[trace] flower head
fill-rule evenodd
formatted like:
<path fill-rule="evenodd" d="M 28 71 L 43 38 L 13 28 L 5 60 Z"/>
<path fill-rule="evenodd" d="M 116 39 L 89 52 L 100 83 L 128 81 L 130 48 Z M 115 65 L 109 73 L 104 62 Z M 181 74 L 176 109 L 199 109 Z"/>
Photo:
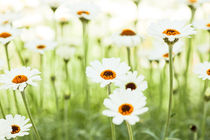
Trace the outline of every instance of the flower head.
<path fill-rule="evenodd" d="M 73 56 L 75 53 L 75 48 L 74 47 L 64 46 L 62 47 L 57 48 L 56 53 L 62 58 L 66 60 L 68 60 L 73 57 Z"/>
<path fill-rule="evenodd" d="M 31 50 L 42 54 L 46 51 L 48 50 L 52 50 L 56 47 L 57 43 L 53 41 L 41 40 L 35 40 L 37 41 L 33 41 L 26 43 L 25 47 Z"/>
<path fill-rule="evenodd" d="M 113 123 L 117 125 L 121 124 L 124 120 L 128 122 L 129 124 L 133 125 L 140 120 L 138 116 L 138 115 L 142 114 L 148 110 L 148 109 L 149 108 L 145 107 L 146 103 L 146 97 L 145 97 L 141 94 L 134 94 L 130 91 L 128 90 L 122 92 L 116 91 L 107 98 L 104 101 L 104 105 L 106 106 L 107 110 L 104 110 L 103 113 L 104 115 L 109 117 L 113 117 Z"/>
<path fill-rule="evenodd" d="M 196 29 L 201 29 L 205 30 L 210 31 L 210 20 L 202 20 L 198 21 L 195 21 L 193 24 Z"/>
<path fill-rule="evenodd" d="M 125 63 L 124 62 L 120 62 L 120 59 L 118 58 L 104 58 L 102 61 L 102 63 L 98 61 L 95 61 L 91 62 L 91 66 L 87 67 L 86 70 L 86 75 L 93 81 L 101 84 L 101 87 L 103 87 L 109 84 L 109 83 L 116 82 L 116 80 L 122 76 L 129 71 L 130 67 Z"/>
<path fill-rule="evenodd" d="M 128 90 L 135 91 L 135 93 L 139 93 L 138 94 L 147 89 L 147 83 L 148 82 L 144 81 L 144 77 L 143 75 L 137 76 L 137 72 L 135 71 L 133 72 L 129 72 L 125 75 L 121 77 L 117 80 L 115 84 L 119 87 L 117 90 Z"/>
<path fill-rule="evenodd" d="M 114 44 L 117 46 L 122 47 L 135 47 L 140 44 L 140 39 L 141 39 L 139 35 L 136 34 L 133 30 L 129 29 L 123 29 L 121 32 L 115 35 L 113 35 L 112 39 Z"/>
<path fill-rule="evenodd" d="M 186 5 L 191 6 L 195 8 L 199 7 L 200 6 L 204 3 L 210 1 L 208 0 L 182 0 L 182 3 L 183 1 Z"/>
<path fill-rule="evenodd" d="M 31 85 L 35 86 L 37 85 L 35 81 L 40 80 L 41 80 L 40 76 L 39 75 L 37 75 L 41 73 L 36 69 L 32 69 L 29 67 L 20 67 L 22 68 L 17 68 L 13 69 L 10 71 L 6 71 L 5 74 L 0 75 L 0 83 L 4 84 L 1 87 L 1 88 L 8 89 L 12 88 L 14 90 L 18 90 L 23 91 L 26 87 L 27 85 Z"/>
<path fill-rule="evenodd" d="M 149 28 L 149 34 L 152 36 L 157 37 L 155 38 L 166 40 L 164 41 L 175 42 L 179 40 L 179 39 L 185 37 L 189 37 L 191 35 L 196 33 L 193 28 L 189 25 L 186 26 L 184 22 L 172 21 L 168 21 L 164 20 L 157 23 L 152 23 Z"/>
<path fill-rule="evenodd" d="M 204 79 L 202 80 L 207 80 L 205 79 L 210 80 L 210 62 L 207 62 L 206 60 L 206 62 L 198 64 L 195 68 L 194 72 L 199 76 L 197 77 Z"/>
<path fill-rule="evenodd" d="M 1 125 L 0 130 L 0 140 L 5 140 L 5 137 L 9 136 L 11 133 L 12 129 L 9 124 L 8 121 L 7 121 L 4 119 L 0 119 L 0 127 Z"/>
<path fill-rule="evenodd" d="M 29 133 L 28 131 L 29 131 L 31 126 L 33 125 L 29 124 L 28 125 L 29 119 L 27 119 L 23 116 L 19 115 L 15 115 L 14 117 L 11 115 L 7 115 L 6 118 L 6 120 L 9 124 L 10 128 L 12 128 L 11 132 L 10 130 L 10 135 L 7 136 L 8 139 L 14 138 L 18 136 L 22 136 L 30 134 Z"/>
<path fill-rule="evenodd" d="M 9 25 L 7 26 L 0 26 L 0 42 L 3 44 L 9 43 L 11 41 L 19 34 L 20 30 L 13 28 Z"/>

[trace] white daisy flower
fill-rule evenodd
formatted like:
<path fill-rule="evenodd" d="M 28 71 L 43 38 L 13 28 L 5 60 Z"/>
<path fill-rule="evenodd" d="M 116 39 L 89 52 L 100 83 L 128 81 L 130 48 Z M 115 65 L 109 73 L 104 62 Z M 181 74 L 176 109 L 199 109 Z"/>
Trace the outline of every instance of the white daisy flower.
<path fill-rule="evenodd" d="M 75 3 L 77 4 L 72 4 L 67 7 L 69 7 L 69 11 L 74 15 L 80 19 L 84 19 L 89 21 L 90 20 L 97 16 L 98 12 L 99 14 L 99 10 L 98 6 L 94 5 L 96 4 L 88 3 Z"/>
<path fill-rule="evenodd" d="M 183 2 L 187 5 L 190 6 L 192 6 L 196 8 L 200 6 L 204 3 L 210 1 L 208 0 L 180 0 Z"/>
<path fill-rule="evenodd" d="M 115 92 L 115 93 L 110 95 L 108 99 L 107 97 L 104 101 L 104 104 L 107 108 L 108 109 L 103 111 L 103 115 L 110 117 L 113 117 L 113 123 L 117 125 L 121 124 L 124 120 L 128 122 L 131 125 L 133 125 L 140 120 L 138 116 L 138 115 L 142 114 L 147 111 L 149 110 L 147 109 L 149 108 L 145 107 L 146 103 L 146 97 L 141 94 L 133 94 L 131 91 L 127 90 L 128 91 L 120 92 Z"/>
<path fill-rule="evenodd" d="M 197 48 L 197 50 L 201 53 L 210 53 L 210 44 L 202 44 L 204 45 L 199 45 Z"/>
<path fill-rule="evenodd" d="M 0 130 L 0 140 L 6 140 L 5 137 L 9 136 L 11 133 L 12 129 L 8 122 L 9 121 L 7 121 L 4 119 L 0 119 L 0 127 L 1 125 Z"/>
<path fill-rule="evenodd" d="M 53 41 L 40 40 L 36 40 L 36 41 L 27 42 L 25 46 L 27 48 L 31 50 L 42 54 L 46 51 L 48 50 L 52 50 L 56 47 L 57 43 Z"/>
<path fill-rule="evenodd" d="M 180 38 L 185 37 L 189 37 L 191 35 L 196 33 L 193 28 L 189 25 L 186 26 L 184 22 L 172 21 L 163 20 L 156 23 L 152 23 L 149 27 L 149 31 L 148 31 L 150 35 L 155 37 L 159 39 L 163 39 L 170 42 L 175 42 L 179 40 Z"/>
<path fill-rule="evenodd" d="M 37 83 L 35 81 L 41 80 L 40 76 L 37 74 L 41 74 L 40 73 L 37 69 L 32 69 L 29 67 L 20 67 L 22 68 L 17 68 L 13 69 L 10 71 L 6 71 L 5 74 L 0 75 L 0 83 L 4 84 L 0 87 L 4 89 L 8 89 L 12 88 L 14 90 L 18 90 L 23 91 L 26 87 L 28 85 L 37 86 Z"/>
<path fill-rule="evenodd" d="M 5 14 L 0 14 L 0 25 L 8 25 L 12 23 L 15 19 L 19 18 L 19 14 L 15 13 L 3 13 Z"/>
<path fill-rule="evenodd" d="M 56 52 L 57 54 L 58 55 L 62 58 L 66 60 L 68 60 L 73 57 L 73 56 L 75 53 L 75 48 L 74 47 L 64 46 L 62 47 L 57 48 Z"/>
<path fill-rule="evenodd" d="M 64 0 L 44 0 L 45 3 L 54 11 L 56 11 L 59 6 L 61 6 L 64 2 Z"/>
<path fill-rule="evenodd" d="M 203 80 L 207 80 L 205 79 L 210 80 L 210 62 L 207 62 L 206 60 L 206 62 L 198 64 L 195 68 L 194 73 L 195 71 L 195 75 L 196 73 L 200 79 L 201 77 Z"/>
<path fill-rule="evenodd" d="M 18 136 L 20 136 L 29 135 L 30 127 L 33 125 L 28 123 L 29 121 L 29 119 L 27 119 L 23 116 L 19 115 L 15 115 L 14 117 L 11 115 L 7 115 L 6 118 L 6 120 L 9 124 L 12 129 L 12 131 L 10 131 L 10 135 L 6 137 L 9 139 L 14 138 Z"/>
<path fill-rule="evenodd" d="M 140 36 L 136 34 L 133 30 L 129 29 L 123 29 L 121 32 L 115 35 L 113 35 L 112 39 L 114 44 L 119 47 L 135 47 L 140 44 Z"/>
<path fill-rule="evenodd" d="M 56 10 L 55 14 L 55 18 L 58 22 L 63 23 L 68 23 L 70 19 L 70 15 L 67 8 L 63 7 L 60 7 Z"/>
<path fill-rule="evenodd" d="M 193 24 L 193 26 L 197 29 L 201 29 L 205 30 L 210 31 L 210 20 L 201 20 L 199 21 L 195 21 Z"/>
<path fill-rule="evenodd" d="M 9 43 L 11 41 L 20 33 L 20 30 L 13 28 L 9 25 L 7 26 L 0 26 L 0 42 L 3 44 Z"/>
<path fill-rule="evenodd" d="M 146 90 L 148 86 L 147 87 L 147 83 L 148 82 L 144 81 L 144 77 L 143 75 L 139 75 L 138 77 L 137 71 L 133 71 L 135 72 L 129 72 L 125 75 L 121 77 L 116 81 L 115 85 L 119 87 L 119 88 L 115 90 L 129 90 L 134 91 L 139 94 L 140 93 L 142 93 L 142 91 Z"/>
<path fill-rule="evenodd" d="M 118 58 L 104 58 L 101 63 L 98 61 L 94 61 L 90 63 L 92 65 L 86 68 L 86 75 L 93 81 L 101 84 L 101 87 L 104 87 L 110 83 L 115 82 L 122 76 L 129 71 L 130 67 L 124 62 L 120 62 L 120 59 Z"/>

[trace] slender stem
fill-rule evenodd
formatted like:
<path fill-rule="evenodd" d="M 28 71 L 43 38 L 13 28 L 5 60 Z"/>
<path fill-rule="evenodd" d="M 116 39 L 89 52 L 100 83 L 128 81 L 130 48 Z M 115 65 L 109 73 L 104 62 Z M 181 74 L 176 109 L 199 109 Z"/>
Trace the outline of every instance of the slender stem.
<path fill-rule="evenodd" d="M 139 69 L 138 68 L 139 63 L 138 52 L 138 47 L 134 47 L 134 51 L 135 63 L 135 70 Z"/>
<path fill-rule="evenodd" d="M 131 62 L 131 51 L 129 47 L 127 47 L 127 55 L 128 65 L 130 66 L 131 70 L 132 72 L 133 70 Z"/>
<path fill-rule="evenodd" d="M 209 56 L 208 60 L 210 61 L 210 30 L 208 30 L 209 42 L 209 47 L 208 52 Z"/>
<path fill-rule="evenodd" d="M 134 140 L 133 135 L 132 128 L 130 124 L 126 121 L 126 123 L 128 131 L 129 136 L 129 140 Z"/>
<path fill-rule="evenodd" d="M 2 106 L 1 99 L 0 101 L 0 105 L 1 113 L 4 119 L 5 119 L 5 115 L 4 110 Z"/>
<path fill-rule="evenodd" d="M 14 40 L 14 42 L 16 50 L 17 53 L 22 65 L 24 66 L 25 64 L 24 60 L 21 54 L 21 51 L 18 47 L 18 46 Z M 21 41 L 21 45 L 24 45 L 22 42 Z M 21 47 L 22 47 L 23 46 L 21 46 Z"/>
<path fill-rule="evenodd" d="M 40 105 L 41 109 L 43 106 L 44 96 L 43 92 L 44 86 L 43 82 L 44 78 L 44 72 L 43 63 L 44 59 L 43 56 L 44 58 L 43 54 L 40 54 L 40 66 L 41 76 L 42 80 L 40 82 Z"/>
<path fill-rule="evenodd" d="M 169 82 L 170 80 L 169 85 L 169 99 L 168 110 L 168 114 L 167 118 L 165 131 L 164 136 L 164 140 L 168 135 L 168 130 L 170 121 L 171 113 L 172 104 L 173 90 L 173 60 L 172 55 L 173 45 L 169 45 L 168 43 L 169 51 L 169 72 L 170 78 Z"/>
<path fill-rule="evenodd" d="M 9 55 L 8 50 L 8 44 L 10 43 L 5 44 L 5 48 L 4 46 L 6 55 L 8 70 L 10 71 L 11 68 L 10 63 Z"/>
<path fill-rule="evenodd" d="M 112 122 L 112 120 L 110 117 L 109 119 L 111 127 L 112 140 L 116 140 L 116 135 L 115 126 Z M 109 96 L 111 93 L 111 83 L 107 85 L 107 92 Z"/>
<path fill-rule="evenodd" d="M 23 90 L 21 93 L 24 104 L 28 115 L 30 120 L 32 124 L 32 128 L 33 127 L 35 133 L 38 140 L 41 140 L 40 136 L 34 122 L 29 108 L 28 105 L 27 99 L 26 98 L 25 93 Z"/>
<path fill-rule="evenodd" d="M 15 90 L 13 90 L 14 98 L 16 109 L 17 113 L 20 114 L 19 104 L 18 103 L 17 96 Z"/>
<path fill-rule="evenodd" d="M 68 100 L 64 99 L 64 120 L 65 134 L 65 140 L 68 140 L 68 132 L 69 134 L 68 127 Z"/>
<path fill-rule="evenodd" d="M 68 86 L 71 86 L 69 84 L 69 76 L 68 63 L 70 61 L 64 60 L 65 66 L 64 64 L 65 68 L 66 80 L 68 84 Z M 69 87 L 69 88 L 70 88 L 71 87 Z"/>
<path fill-rule="evenodd" d="M 194 132 L 193 135 L 193 140 L 197 140 L 197 132 Z"/>
<path fill-rule="evenodd" d="M 59 111 L 59 107 L 58 96 L 56 87 L 55 83 L 55 79 L 51 79 L 52 86 L 54 91 L 56 102 L 56 107 L 57 111 Z"/>
<path fill-rule="evenodd" d="M 160 82 L 158 83 L 160 83 L 159 88 L 159 112 L 161 112 L 162 105 L 163 97 L 163 77 L 164 71 L 161 71 L 160 74 L 160 79 L 159 77 Z M 164 70 L 166 68 L 166 64 L 165 63 Z M 159 65 L 160 67 L 160 64 Z"/>

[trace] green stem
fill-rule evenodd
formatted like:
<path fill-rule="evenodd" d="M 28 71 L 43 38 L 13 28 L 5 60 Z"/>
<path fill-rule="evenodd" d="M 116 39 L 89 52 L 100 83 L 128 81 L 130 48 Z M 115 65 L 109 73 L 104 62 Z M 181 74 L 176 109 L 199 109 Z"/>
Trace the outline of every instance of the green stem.
<path fill-rule="evenodd" d="M 128 65 L 130 66 L 131 70 L 132 72 L 133 70 L 131 62 L 131 51 L 129 47 L 127 47 L 127 55 Z"/>
<path fill-rule="evenodd" d="M 6 55 L 8 70 L 10 71 L 11 69 L 9 56 L 8 49 L 8 44 L 10 43 L 5 44 L 5 48 L 4 46 Z"/>
<path fill-rule="evenodd" d="M 110 117 L 109 119 L 111 127 L 112 140 L 116 140 L 116 135 L 115 126 L 112 122 L 112 120 Z M 109 96 L 111 93 L 111 83 L 107 85 L 107 92 Z"/>
<path fill-rule="evenodd" d="M 209 47 L 208 52 L 209 56 L 208 60 L 210 61 L 210 30 L 208 30 L 209 40 Z"/>
<path fill-rule="evenodd" d="M 139 69 L 138 68 L 139 61 L 138 54 L 138 47 L 134 47 L 134 51 L 135 63 L 135 70 Z"/>
<path fill-rule="evenodd" d="M 59 103 L 57 91 L 55 83 L 55 79 L 51 79 L 52 86 L 54 91 L 56 103 L 56 108 L 58 112 L 59 110 Z"/>
<path fill-rule="evenodd" d="M 44 84 L 43 86 L 44 75 L 44 71 L 43 64 L 44 59 L 43 56 L 44 58 L 43 54 L 40 54 L 40 66 L 41 76 L 42 80 L 40 82 L 40 107 L 43 108 L 44 95 L 43 92 L 44 86 L 43 88 Z"/>
<path fill-rule="evenodd" d="M 18 46 L 14 40 L 14 42 L 16 50 L 17 53 L 22 65 L 24 66 L 25 64 L 24 60 L 21 54 L 21 50 L 17 48 L 19 47 Z M 20 44 L 25 45 L 23 43 Z"/>
<path fill-rule="evenodd" d="M 193 135 L 193 140 L 197 140 L 197 132 L 194 132 Z"/>
<path fill-rule="evenodd" d="M 65 133 L 65 140 L 68 140 L 68 135 L 69 131 L 68 130 L 68 100 L 64 99 L 64 119 Z"/>
<path fill-rule="evenodd" d="M 30 120 L 32 124 L 32 126 L 36 135 L 37 139 L 37 140 L 41 140 L 40 136 L 34 122 L 29 108 L 28 105 L 27 99 L 26 98 L 25 93 L 23 90 L 21 93 L 24 104 L 28 115 Z"/>
<path fill-rule="evenodd" d="M 15 90 L 13 90 L 14 98 L 16 109 L 17 113 L 20 114 L 20 111 L 18 102 Z"/>
<path fill-rule="evenodd" d="M 205 135 L 206 125 L 207 111 L 207 102 L 204 103 L 203 112 L 203 116 L 201 128 L 201 140 L 205 140 Z"/>
<path fill-rule="evenodd" d="M 129 140 L 134 140 L 133 135 L 132 128 L 130 124 L 126 121 L 126 123 L 128 131 L 129 136 Z"/>
<path fill-rule="evenodd" d="M 168 110 L 168 114 L 167 118 L 165 131 L 164 134 L 164 139 L 168 136 L 168 132 L 170 120 L 171 114 L 172 103 L 173 91 L 173 60 L 172 55 L 173 45 L 169 44 L 168 43 L 169 51 L 169 73 L 170 77 L 169 75 L 170 80 L 168 81 L 170 81 L 169 84 L 169 99 Z"/>
<path fill-rule="evenodd" d="M 160 83 L 159 88 L 159 112 L 161 112 L 162 105 L 163 97 L 163 77 L 164 71 L 161 71 L 160 74 L 160 79 L 159 77 L 160 82 L 158 83 Z M 166 68 L 166 64 L 165 63 L 164 70 Z M 159 66 L 161 66 L 160 63 Z"/>
<path fill-rule="evenodd" d="M 1 101 L 0 100 L 0 105 L 1 113 L 4 119 L 5 119 L 5 116 L 4 109 L 3 109 Z"/>

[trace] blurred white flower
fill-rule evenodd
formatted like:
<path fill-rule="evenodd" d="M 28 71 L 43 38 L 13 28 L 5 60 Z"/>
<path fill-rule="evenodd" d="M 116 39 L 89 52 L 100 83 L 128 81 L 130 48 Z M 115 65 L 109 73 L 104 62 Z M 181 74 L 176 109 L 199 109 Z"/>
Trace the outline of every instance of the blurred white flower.
<path fill-rule="evenodd" d="M 60 6 L 66 1 L 62 0 L 43 0 L 44 4 L 45 3 L 55 12 L 59 6 Z"/>
<path fill-rule="evenodd" d="M 22 0 L 0 0 L 0 13 L 15 12 L 17 12 L 23 9 L 24 8 L 24 4 L 23 4 Z"/>
<path fill-rule="evenodd" d="M 145 90 L 146 90 L 148 86 L 147 87 L 147 83 L 144 79 L 144 76 L 143 75 L 139 75 L 138 77 L 137 72 L 138 71 L 133 71 L 135 72 L 129 72 L 125 75 L 120 77 L 115 83 L 115 85 L 119 87 L 120 88 L 115 89 L 118 90 L 124 90 L 122 91 L 128 90 L 135 91 L 135 93 L 140 94 Z"/>
<path fill-rule="evenodd" d="M 172 42 L 184 37 L 189 37 L 191 35 L 196 33 L 193 28 L 189 25 L 186 26 L 185 23 L 186 22 L 176 21 L 162 20 L 157 23 L 153 23 L 149 26 L 148 31 L 150 35 L 155 37 L 159 39 L 166 39 L 171 42 Z"/>
<path fill-rule="evenodd" d="M 2 83 L 1 88 L 2 89 L 10 89 L 23 91 L 26 87 L 28 85 L 36 86 L 37 85 L 35 81 L 40 80 L 41 80 L 40 75 L 39 77 L 40 72 L 36 69 L 32 69 L 29 67 L 23 67 L 19 68 L 16 68 L 9 71 L 5 71 L 5 74 L 1 74 L 0 77 L 0 83 Z"/>
<path fill-rule="evenodd" d="M 37 26 L 34 30 L 34 31 L 36 38 L 39 38 L 41 40 L 54 40 L 55 36 L 55 33 L 53 29 L 48 26 L 40 25 L 41 26 Z"/>
<path fill-rule="evenodd" d="M 193 24 L 193 26 L 197 29 L 201 29 L 205 30 L 210 31 L 210 20 L 198 20 L 200 21 L 195 21 Z"/>
<path fill-rule="evenodd" d="M 9 124 L 12 129 L 12 131 L 10 131 L 10 135 L 7 136 L 8 139 L 15 138 L 19 136 L 29 135 L 30 127 L 33 125 L 28 123 L 29 121 L 29 119 L 26 119 L 24 116 L 18 115 L 17 114 L 13 117 L 12 115 L 8 115 L 6 116 L 6 120 Z"/>
<path fill-rule="evenodd" d="M 138 116 L 138 115 L 142 114 L 147 111 L 149 110 L 147 109 L 149 108 L 145 107 L 146 103 L 146 97 L 145 97 L 141 94 L 134 94 L 130 91 L 126 90 L 128 91 L 120 92 L 115 92 L 108 97 L 110 98 L 106 98 L 104 101 L 104 104 L 107 108 L 107 110 L 104 110 L 103 113 L 104 115 L 109 117 L 113 117 L 113 123 L 117 125 L 121 124 L 124 120 L 128 122 L 131 125 L 133 125 L 140 120 Z"/>
<path fill-rule="evenodd" d="M 17 13 L 3 13 L 5 14 L 0 14 L 0 25 L 7 25 L 12 24 L 15 19 L 19 18 L 19 14 Z"/>
<path fill-rule="evenodd" d="M 7 121 L 4 119 L 0 119 L 0 127 L 1 125 L 0 130 L 0 140 L 7 140 L 4 138 L 8 136 L 11 135 L 12 129 L 8 122 L 9 121 Z"/>
<path fill-rule="evenodd" d="M 0 26 L 0 42 L 3 44 L 9 43 L 11 41 L 16 37 L 19 35 L 20 31 L 19 29 L 14 28 L 9 25 L 5 26 Z"/>
<path fill-rule="evenodd" d="M 39 40 L 35 40 L 37 41 L 31 41 L 26 43 L 25 46 L 27 48 L 33 51 L 43 54 L 45 51 L 52 50 L 57 46 L 57 43 L 53 41 Z"/>
<path fill-rule="evenodd" d="M 70 19 L 70 15 L 67 8 L 65 7 L 60 7 L 56 10 L 55 14 L 55 18 L 58 22 L 63 23 L 68 23 Z"/>
<path fill-rule="evenodd" d="M 210 44 L 205 44 L 203 45 L 199 45 L 197 48 L 197 50 L 201 53 L 210 53 Z"/>
<path fill-rule="evenodd" d="M 133 30 L 129 29 L 124 29 L 118 34 L 113 35 L 112 40 L 113 38 L 113 42 L 116 46 L 121 47 L 135 47 L 140 44 L 140 36 L 136 34 Z"/>
<path fill-rule="evenodd" d="M 68 60 L 74 56 L 75 52 L 75 48 L 74 47 L 64 46 L 62 47 L 58 47 L 56 50 L 57 55 L 58 55 L 62 58 L 66 60 Z"/>
<path fill-rule="evenodd" d="M 130 67 L 124 62 L 120 62 L 120 59 L 118 58 L 104 58 L 102 61 L 102 63 L 98 61 L 94 61 L 90 63 L 92 65 L 86 68 L 86 73 L 87 77 L 88 77 L 93 81 L 101 84 L 101 87 L 104 87 L 109 84 L 116 81 L 117 80 L 122 76 L 129 71 Z"/>
<path fill-rule="evenodd" d="M 70 4 L 68 6 L 69 12 L 73 14 L 71 15 L 73 15 L 79 18 L 80 19 L 90 20 L 97 16 L 99 12 L 99 10 L 98 6 L 97 6 L 94 4 L 90 3 L 86 3 L 82 2 L 84 3 L 80 3 Z"/>
<path fill-rule="evenodd" d="M 194 73 L 198 75 L 198 77 L 204 79 L 202 80 L 207 80 L 205 79 L 210 80 L 210 62 L 207 62 L 206 60 L 206 62 L 198 64 L 195 68 Z"/>
<path fill-rule="evenodd" d="M 196 8 L 200 6 L 202 6 L 200 5 L 206 2 L 209 2 L 209 0 L 180 0 L 180 2 L 182 2 L 189 6 L 192 6 Z"/>

